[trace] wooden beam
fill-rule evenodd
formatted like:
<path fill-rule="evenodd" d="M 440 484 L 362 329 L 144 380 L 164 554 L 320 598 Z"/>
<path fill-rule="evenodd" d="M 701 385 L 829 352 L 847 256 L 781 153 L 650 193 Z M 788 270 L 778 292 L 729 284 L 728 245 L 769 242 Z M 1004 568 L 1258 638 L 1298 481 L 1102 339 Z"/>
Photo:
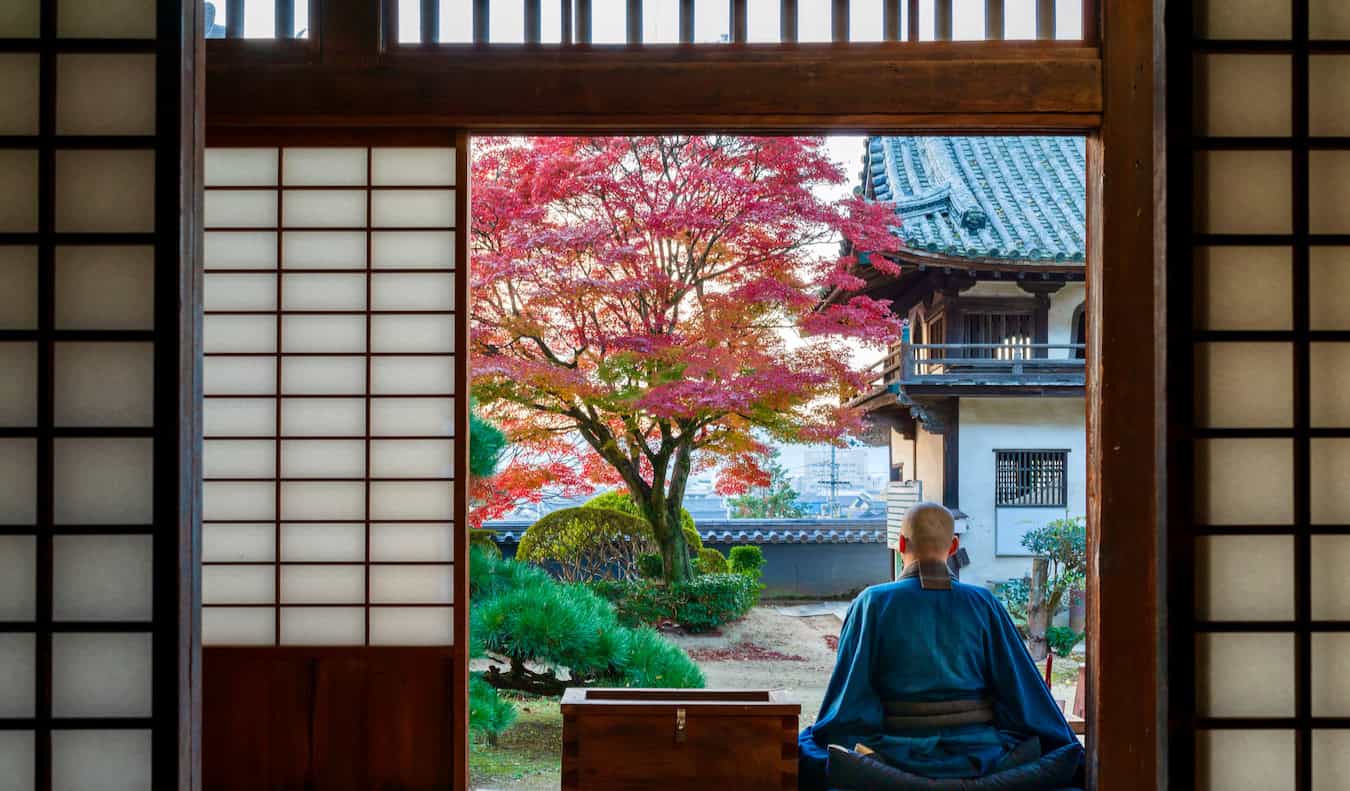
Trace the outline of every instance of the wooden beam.
<path fill-rule="evenodd" d="M 423 125 L 550 129 L 692 127 L 739 125 L 766 128 L 846 128 L 850 127 L 956 129 L 967 122 L 978 128 L 1013 131 L 1091 129 L 1101 108 L 1101 74 L 1096 49 L 1057 45 L 959 43 L 850 45 L 846 51 L 829 45 L 768 46 L 746 50 L 651 45 L 641 51 L 605 50 L 576 51 L 502 46 L 490 58 L 471 51 L 403 52 L 381 59 L 381 66 L 297 64 L 280 69 L 259 61 L 209 66 L 206 79 L 212 127 Z"/>
<path fill-rule="evenodd" d="M 796 42 L 798 37 L 798 7 L 797 0 L 780 0 L 780 40 L 785 43 Z"/>
<path fill-rule="evenodd" d="M 1154 35 L 1161 36 L 1161 4 L 1152 0 L 1103 0 L 1101 11 L 1105 31 L 1103 128 L 1088 140 L 1087 206 L 1088 294 L 1088 602 L 1090 671 L 1088 675 L 1088 786 L 1096 791 L 1157 790 L 1165 758 L 1163 741 L 1168 686 L 1159 666 L 1165 643 L 1162 610 L 1167 588 L 1161 569 L 1168 480 L 1165 462 L 1167 408 L 1164 214 L 1166 210 L 1164 142 L 1163 69 Z M 1177 689 L 1171 694 L 1192 695 L 1191 689 Z M 1186 488 L 1190 481 L 1178 480 L 1171 485 Z M 1150 329 L 1138 333 L 1141 321 Z"/>
<path fill-rule="evenodd" d="M 849 41 L 850 25 L 850 0 L 832 0 L 831 20 L 832 24 L 832 40 L 837 43 L 845 43 Z"/>
<path fill-rule="evenodd" d="M 901 41 L 903 33 L 901 27 L 901 0 L 883 0 L 883 21 L 884 41 Z"/>
<path fill-rule="evenodd" d="M 1002 40 L 1006 38 L 1005 5 L 1004 0 L 986 0 L 985 38 L 989 40 Z M 1093 0 L 1085 0 L 1086 3 Z"/>
<path fill-rule="evenodd" d="M 935 0 L 934 7 L 934 38 L 939 41 L 951 41 L 953 37 L 953 0 Z"/>
<path fill-rule="evenodd" d="M 1056 33 L 1056 0 L 1036 0 L 1036 38 L 1042 40 L 1054 40 Z"/>
<path fill-rule="evenodd" d="M 907 40 L 911 42 L 919 42 L 921 39 L 921 19 L 920 4 L 919 0 L 907 0 L 908 6 Z"/>

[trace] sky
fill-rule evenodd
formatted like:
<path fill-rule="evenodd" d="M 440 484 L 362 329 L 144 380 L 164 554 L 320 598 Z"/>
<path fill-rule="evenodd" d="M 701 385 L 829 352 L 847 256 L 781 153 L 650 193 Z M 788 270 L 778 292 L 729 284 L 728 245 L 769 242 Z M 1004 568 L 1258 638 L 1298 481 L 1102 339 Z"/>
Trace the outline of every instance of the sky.
<path fill-rule="evenodd" d="M 592 0 L 592 39 L 596 44 L 621 44 L 626 40 L 627 0 Z M 678 41 L 678 0 L 644 0 L 644 42 L 673 43 Z M 729 39 L 729 8 L 727 0 L 695 0 L 695 42 L 714 43 Z M 492 0 L 489 23 L 493 42 L 515 43 L 524 42 L 524 0 Z M 799 40 L 807 43 L 831 40 L 831 0 L 798 0 Z M 779 0 L 747 0 L 747 36 L 751 43 L 776 42 L 779 35 Z M 442 43 L 466 43 L 471 41 L 472 0 L 441 0 L 440 30 Z M 850 0 L 850 40 L 875 41 L 882 39 L 882 0 Z M 983 40 L 985 0 L 953 0 L 953 37 L 957 40 Z M 1034 39 L 1035 0 L 1004 0 L 1007 39 Z M 245 0 L 244 36 L 266 38 L 275 36 L 274 0 Z M 1063 39 L 1081 38 L 1081 3 L 1057 2 L 1057 37 Z M 420 31 L 420 0 L 399 0 L 400 41 L 416 42 Z M 561 0 L 542 0 L 541 25 L 543 42 L 558 42 L 561 28 Z M 933 0 L 920 0 L 921 40 L 933 40 Z M 308 29 L 308 3 L 296 2 L 296 31 Z M 219 25 L 225 22 L 225 1 L 214 0 Z M 907 29 L 907 3 L 902 3 L 902 30 Z"/>

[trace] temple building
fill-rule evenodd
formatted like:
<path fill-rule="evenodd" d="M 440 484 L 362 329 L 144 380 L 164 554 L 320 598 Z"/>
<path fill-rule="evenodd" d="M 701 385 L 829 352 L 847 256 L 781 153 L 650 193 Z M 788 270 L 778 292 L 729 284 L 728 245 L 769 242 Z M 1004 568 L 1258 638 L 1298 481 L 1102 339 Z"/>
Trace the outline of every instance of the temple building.
<path fill-rule="evenodd" d="M 894 277 L 862 263 L 858 273 L 868 284 L 860 293 L 892 301 L 891 309 L 905 320 L 905 329 L 876 367 L 875 385 L 852 402 L 865 409 L 874 428 L 873 440 L 890 445 L 889 526 L 892 547 L 904 509 L 917 498 L 938 501 L 957 512 L 963 551 L 956 561 L 966 582 L 993 583 L 1027 574 L 1029 553 L 1021 544 L 1026 532 L 1054 520 L 1086 513 L 1085 404 L 1085 140 L 1071 137 L 874 137 L 868 141 L 861 190 L 866 199 L 894 203 L 903 249 L 891 256 L 902 268 Z"/>

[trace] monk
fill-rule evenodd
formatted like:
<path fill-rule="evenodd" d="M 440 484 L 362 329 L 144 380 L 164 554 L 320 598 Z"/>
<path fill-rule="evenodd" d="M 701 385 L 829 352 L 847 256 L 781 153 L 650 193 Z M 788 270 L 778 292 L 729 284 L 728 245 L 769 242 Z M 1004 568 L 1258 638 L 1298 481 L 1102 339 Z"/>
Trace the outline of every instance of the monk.
<path fill-rule="evenodd" d="M 830 789 L 827 770 L 832 744 L 853 751 L 837 755 L 851 760 L 859 752 L 909 774 L 927 778 L 981 778 L 1024 765 L 1053 752 L 1079 767 L 1082 750 L 1038 671 L 1004 607 L 990 591 L 952 579 L 945 561 L 959 549 L 951 513 L 940 504 L 918 503 L 904 516 L 898 547 L 905 568 L 897 580 L 865 589 L 851 605 L 840 634 L 837 660 L 816 723 L 800 733 L 800 788 L 804 791 Z M 1070 785 L 1062 781 L 1047 786 L 1054 788 Z"/>

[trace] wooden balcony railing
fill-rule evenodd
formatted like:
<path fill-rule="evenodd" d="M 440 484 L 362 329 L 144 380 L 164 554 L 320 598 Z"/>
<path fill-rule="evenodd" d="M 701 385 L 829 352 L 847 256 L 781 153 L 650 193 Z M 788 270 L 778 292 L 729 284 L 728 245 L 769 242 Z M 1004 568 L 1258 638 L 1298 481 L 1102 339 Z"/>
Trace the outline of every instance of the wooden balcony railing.
<path fill-rule="evenodd" d="M 1022 385 L 1083 386 L 1085 381 L 1085 360 L 1080 356 L 1085 348 L 1083 344 L 1017 344 L 896 344 L 886 358 L 874 365 L 873 388 L 880 389 L 898 385 Z"/>

